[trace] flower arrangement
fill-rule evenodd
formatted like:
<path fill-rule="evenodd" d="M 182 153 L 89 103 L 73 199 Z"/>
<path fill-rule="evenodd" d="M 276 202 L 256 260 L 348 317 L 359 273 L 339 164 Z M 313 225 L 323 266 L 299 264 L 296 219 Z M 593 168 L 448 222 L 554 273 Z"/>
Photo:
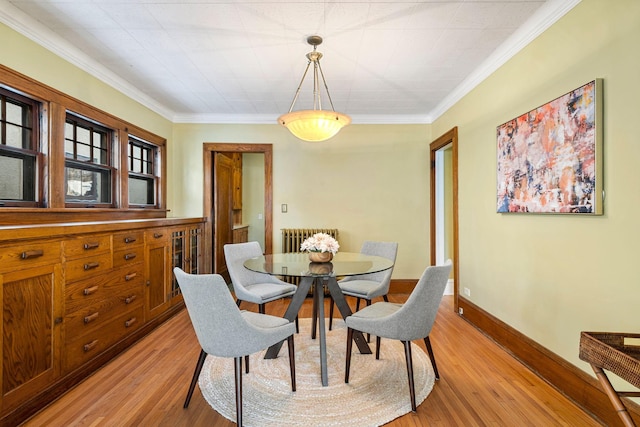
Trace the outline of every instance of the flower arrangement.
<path fill-rule="evenodd" d="M 338 252 L 339 246 L 337 240 L 332 237 L 328 234 L 324 233 L 317 233 L 312 236 L 304 240 L 300 247 L 301 251 L 314 252 L 330 252 L 334 255 Z"/>

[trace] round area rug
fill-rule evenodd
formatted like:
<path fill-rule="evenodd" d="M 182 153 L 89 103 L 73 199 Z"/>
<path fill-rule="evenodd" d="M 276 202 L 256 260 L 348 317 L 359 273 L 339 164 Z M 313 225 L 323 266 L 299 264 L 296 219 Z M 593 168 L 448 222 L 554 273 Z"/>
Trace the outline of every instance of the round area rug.
<path fill-rule="evenodd" d="M 327 332 L 327 360 L 329 386 L 321 386 L 319 352 L 319 339 L 314 340 L 310 338 L 311 319 L 299 319 L 300 332 L 294 336 L 297 392 L 291 391 L 288 351 L 286 341 L 276 359 L 264 360 L 265 350 L 250 356 L 250 373 L 245 375 L 243 363 L 243 422 L 246 427 L 291 426 L 380 426 L 411 411 L 408 381 L 403 345 L 397 340 L 382 339 L 380 359 L 375 360 L 375 337 L 370 344 L 373 354 L 361 355 L 354 342 L 349 384 L 344 384 L 346 341 L 346 327 L 343 321 L 334 321 L 334 329 Z M 232 421 L 236 420 L 233 358 L 219 358 L 208 355 L 199 378 L 200 389 L 207 402 L 224 417 Z M 435 377 L 429 358 L 421 348 L 412 343 L 412 351 L 417 404 L 421 404 L 433 388 Z"/>

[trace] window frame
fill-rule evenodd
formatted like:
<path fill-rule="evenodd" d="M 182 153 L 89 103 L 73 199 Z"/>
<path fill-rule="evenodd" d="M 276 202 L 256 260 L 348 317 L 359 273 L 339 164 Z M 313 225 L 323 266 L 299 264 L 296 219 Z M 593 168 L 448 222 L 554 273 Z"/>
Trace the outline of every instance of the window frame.
<path fill-rule="evenodd" d="M 161 147 L 158 145 L 132 134 L 128 134 L 127 149 L 127 196 L 129 207 L 133 208 L 156 209 L 159 207 L 160 197 L 160 169 L 159 165 L 161 161 Z M 152 182 L 153 186 L 152 192 L 153 194 L 153 204 L 144 204 L 132 203 L 129 197 L 129 187 L 132 177 Z M 143 150 L 149 150 L 152 173 L 134 172 L 133 167 L 134 160 L 132 150 L 132 146 L 136 146 Z M 140 159 L 141 163 L 144 160 Z"/>
<path fill-rule="evenodd" d="M 117 130 L 113 129 L 100 123 L 73 112 L 67 111 L 64 126 L 64 142 L 63 146 L 64 160 L 64 199 L 66 207 L 81 207 L 92 208 L 96 207 L 113 208 L 117 206 L 116 178 L 117 172 L 117 161 L 115 157 L 116 150 L 114 149 L 117 139 Z M 78 169 L 84 171 L 96 173 L 106 173 L 108 176 L 108 183 L 109 202 L 101 201 L 83 200 L 81 195 L 79 201 L 73 201 L 69 200 L 67 192 L 67 168 Z M 106 164 L 93 162 L 94 154 L 93 134 L 97 132 L 105 135 Z M 77 133 L 78 128 L 86 130 L 90 133 L 91 144 L 89 145 L 90 157 L 87 161 L 79 159 L 77 154 L 79 145 L 84 144 L 78 140 Z M 69 123 L 74 126 L 74 140 L 68 140 L 66 132 L 66 128 Z M 66 144 L 70 141 L 73 145 L 73 158 L 67 157 L 66 152 Z"/>
<path fill-rule="evenodd" d="M 31 179 L 29 180 L 23 175 L 22 179 L 24 187 L 28 187 L 33 200 L 4 199 L 0 199 L 0 207 L 39 207 L 43 205 L 43 173 L 41 172 L 43 161 L 43 154 L 40 148 L 40 129 L 42 125 L 40 120 L 42 108 L 42 102 L 36 99 L 28 97 L 9 87 L 0 84 L 0 153 L 4 156 L 23 160 L 23 161 L 29 160 L 32 164 Z M 29 107 L 28 119 L 30 122 L 30 129 L 29 148 L 19 148 L 6 145 L 7 122 L 6 115 L 6 107 L 7 99 L 19 104 Z M 24 128 L 24 125 L 19 125 Z"/>

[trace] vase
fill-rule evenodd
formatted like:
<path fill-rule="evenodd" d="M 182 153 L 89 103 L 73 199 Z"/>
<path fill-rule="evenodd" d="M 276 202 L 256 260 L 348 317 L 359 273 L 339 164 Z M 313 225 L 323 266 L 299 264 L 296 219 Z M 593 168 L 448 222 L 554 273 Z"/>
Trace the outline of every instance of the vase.
<path fill-rule="evenodd" d="M 333 270 L 333 264 L 330 262 L 320 263 L 316 262 L 312 262 L 310 263 L 309 264 L 309 272 L 313 275 L 326 275 L 330 274 Z"/>
<path fill-rule="evenodd" d="M 309 252 L 309 260 L 312 262 L 328 262 L 332 260 L 334 255 L 330 252 Z"/>

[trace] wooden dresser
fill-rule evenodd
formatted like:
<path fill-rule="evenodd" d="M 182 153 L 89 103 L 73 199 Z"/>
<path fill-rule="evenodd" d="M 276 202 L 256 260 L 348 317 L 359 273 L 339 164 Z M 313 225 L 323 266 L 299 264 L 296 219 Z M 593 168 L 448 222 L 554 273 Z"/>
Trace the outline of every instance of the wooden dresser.
<path fill-rule="evenodd" d="M 3 315 L 0 352 L 2 387 L 0 398 L 0 425 L 17 425 L 117 355 L 184 307 L 172 270 L 176 265 L 191 273 L 205 272 L 203 261 L 203 218 L 161 219 L 0 227 L 0 280 Z"/>

